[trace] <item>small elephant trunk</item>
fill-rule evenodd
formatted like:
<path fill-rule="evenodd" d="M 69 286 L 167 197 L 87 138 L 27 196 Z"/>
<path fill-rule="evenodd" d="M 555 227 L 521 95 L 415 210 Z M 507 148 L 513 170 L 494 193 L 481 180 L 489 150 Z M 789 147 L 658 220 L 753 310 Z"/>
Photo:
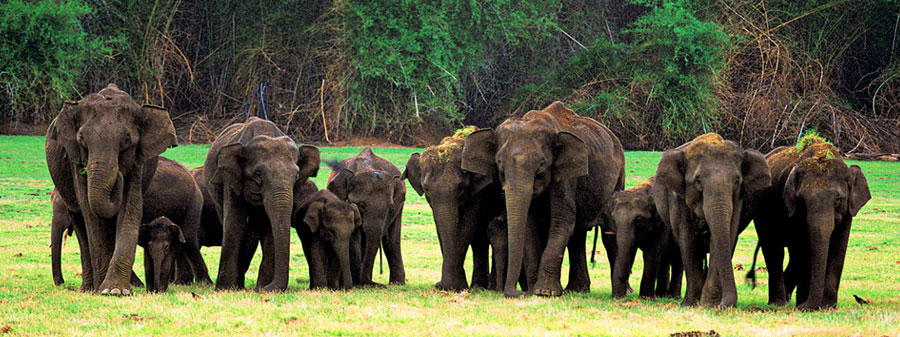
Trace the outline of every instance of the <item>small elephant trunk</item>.
<path fill-rule="evenodd" d="M 336 243 L 335 244 L 334 248 L 339 261 L 341 277 L 340 282 L 340 287 L 343 289 L 349 289 L 353 287 L 353 279 L 351 271 L 349 238 Z"/>
<path fill-rule="evenodd" d="M 629 225 L 623 220 L 616 220 L 617 231 L 616 234 L 617 252 L 613 272 L 612 298 L 620 298 L 625 296 L 627 291 L 627 282 L 633 263 L 631 251 L 634 244 L 635 237 L 634 228 L 628 228 Z"/>
<path fill-rule="evenodd" d="M 124 190 L 124 179 L 121 173 L 116 166 L 103 162 L 91 163 L 88 172 L 87 183 L 88 199 L 91 211 L 100 218 L 112 218 L 117 214 L 120 208 Z"/>

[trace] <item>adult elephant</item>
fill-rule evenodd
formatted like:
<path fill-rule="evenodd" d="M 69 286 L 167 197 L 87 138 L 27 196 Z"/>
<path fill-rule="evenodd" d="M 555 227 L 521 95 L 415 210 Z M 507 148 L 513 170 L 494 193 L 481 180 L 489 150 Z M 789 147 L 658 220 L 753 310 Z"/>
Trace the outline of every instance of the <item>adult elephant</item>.
<path fill-rule="evenodd" d="M 769 274 L 769 304 L 784 305 L 797 285 L 797 307 L 802 310 L 815 310 L 836 305 L 840 280 L 847 248 L 852 219 L 871 197 L 867 181 L 858 165 L 847 166 L 842 159 L 839 149 L 816 137 L 807 136 L 797 147 L 780 147 L 765 155 L 773 178 L 773 185 L 764 191 L 764 197 L 758 200 L 760 212 L 756 212 L 754 219 Z M 791 255 L 787 270 L 781 273 L 785 247 Z"/>
<path fill-rule="evenodd" d="M 168 114 L 164 109 L 150 105 L 140 105 L 113 84 L 76 102 L 66 102 L 59 114 L 48 128 L 45 146 L 46 158 L 51 177 L 67 210 L 83 214 L 93 270 L 92 288 L 105 295 L 131 295 L 131 274 L 143 206 L 143 194 L 148 188 L 157 166 L 157 156 L 168 147 L 176 145 L 175 131 Z"/>
<path fill-rule="evenodd" d="M 709 133 L 700 136 L 687 143 L 663 153 L 656 172 L 656 182 L 652 188 L 652 195 L 658 212 L 667 225 L 671 227 L 680 250 L 688 285 L 681 305 L 695 305 L 699 299 L 702 305 L 724 307 L 733 306 L 738 300 L 731 261 L 737 237 L 749 223 L 749 210 L 743 208 L 745 200 L 753 200 L 761 190 L 771 185 L 771 177 L 764 158 L 758 151 L 742 149 L 737 143 L 725 140 L 717 134 Z M 709 251 L 708 274 L 703 269 L 703 261 Z"/>
<path fill-rule="evenodd" d="M 473 268 L 471 286 L 485 288 L 490 287 L 488 249 L 490 244 L 487 231 L 489 221 L 503 214 L 504 204 L 501 186 L 494 178 L 463 170 L 461 164 L 463 145 L 468 132 L 474 131 L 474 127 L 462 129 L 453 136 L 444 138 L 440 144 L 428 148 L 422 153 L 413 153 L 407 162 L 402 178 L 407 179 L 415 191 L 420 195 L 424 194 L 432 210 L 443 260 L 440 281 L 435 284 L 438 289 L 459 291 L 469 287 L 463 265 L 470 245 L 473 252 Z"/>
<path fill-rule="evenodd" d="M 203 200 L 203 205 L 201 215 L 199 235 L 201 247 L 221 246 L 222 242 L 222 224 L 218 217 L 216 207 L 205 181 L 205 171 L 203 166 L 190 170 L 191 175 L 198 186 L 201 192 Z"/>
<path fill-rule="evenodd" d="M 181 246 L 180 253 L 175 256 L 178 261 L 178 266 L 184 273 L 176 278 L 176 283 L 186 284 L 195 281 L 207 284 L 212 283 L 205 263 L 199 250 L 200 241 L 199 230 L 202 202 L 201 192 L 185 167 L 175 161 L 159 156 L 158 166 L 148 189 L 144 194 L 144 203 L 141 222 L 145 224 L 164 216 L 179 224 L 179 229 L 186 240 Z M 82 263 L 83 291 L 88 290 L 94 273 L 90 262 L 92 253 L 86 239 L 83 214 L 79 212 L 72 212 L 65 207 L 58 190 L 54 190 L 51 199 L 53 214 L 51 225 L 51 262 L 54 281 L 58 285 L 64 282 L 61 271 L 60 259 L 63 233 L 69 228 L 75 232 L 79 241 Z M 145 264 L 161 260 L 157 258 L 153 260 L 144 260 Z M 154 275 L 145 275 L 149 284 Z M 159 280 L 154 280 L 155 284 L 161 284 Z"/>
<path fill-rule="evenodd" d="M 508 225 L 509 253 L 504 289 L 506 297 L 515 297 L 524 294 L 515 287 L 522 268 L 528 238 L 536 236 L 538 232 L 546 233 L 545 247 L 540 258 L 537 279 L 531 292 L 539 295 L 560 296 L 563 290 L 560 281 L 562 258 L 568 244 L 570 262 L 569 291 L 588 292 L 590 285 L 585 254 L 585 240 L 587 231 L 596 225 L 604 205 L 613 192 L 624 187 L 624 155 L 620 141 L 609 129 L 592 119 L 576 115 L 560 102 L 555 102 L 543 110 L 527 112 L 522 118 L 513 117 L 506 120 L 495 130 L 481 129 L 466 137 L 462 155 L 461 168 L 488 177 L 498 176 L 504 190 Z"/>
<path fill-rule="evenodd" d="M 307 145 L 299 146 L 282 132 L 274 123 L 251 116 L 243 123 L 236 123 L 226 128 L 211 146 L 204 165 L 204 178 L 223 226 L 222 246 L 219 271 L 215 286 L 217 290 L 243 288 L 243 278 L 259 240 L 262 244 L 263 258 L 257 283 L 257 289 L 264 292 L 283 291 L 287 288 L 290 252 L 290 231 L 295 198 L 303 198 L 307 179 L 316 175 L 319 167 L 319 152 L 316 147 Z"/>
<path fill-rule="evenodd" d="M 375 284 L 372 279 L 372 272 L 379 245 L 382 246 L 387 259 L 390 271 L 389 283 L 394 284 L 405 284 L 405 271 L 401 251 L 401 242 L 402 212 L 406 190 L 405 183 L 400 179 L 401 173 L 399 169 L 388 161 L 374 154 L 371 148 L 366 147 L 357 155 L 338 162 L 329 162 L 332 171 L 328 179 L 326 188 L 341 199 L 357 205 L 362 221 L 362 250 L 359 280 L 354 280 L 354 284 L 365 286 Z"/>

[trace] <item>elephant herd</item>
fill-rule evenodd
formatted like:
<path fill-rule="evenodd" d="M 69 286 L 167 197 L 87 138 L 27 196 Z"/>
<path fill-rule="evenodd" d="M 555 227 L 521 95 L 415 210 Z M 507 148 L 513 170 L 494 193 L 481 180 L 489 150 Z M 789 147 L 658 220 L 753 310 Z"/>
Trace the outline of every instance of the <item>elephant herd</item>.
<path fill-rule="evenodd" d="M 835 306 L 853 216 L 871 198 L 865 176 L 857 165 L 846 166 L 837 148 L 823 140 L 808 136 L 795 146 L 777 148 L 765 156 L 711 132 L 663 153 L 654 177 L 626 191 L 624 150 L 618 138 L 604 125 L 574 113 L 559 102 L 507 120 L 494 129 L 465 128 L 422 152 L 411 155 L 403 172 L 368 148 L 344 161 L 330 161 L 331 174 L 323 191 L 308 179 L 319 173 L 319 149 L 309 145 L 298 145 L 271 122 L 253 117 L 225 128 L 212 145 L 202 167 L 192 170 L 158 155 L 175 144 L 175 131 L 165 109 L 139 104 L 112 84 L 97 93 L 67 104 L 49 127 L 45 148 L 54 190 L 51 240 L 54 283 L 63 283 L 59 266 L 60 246 L 66 231 L 76 233 L 82 254 L 82 290 L 112 295 L 128 295 L 141 282 L 132 271 L 136 245 L 144 248 L 147 291 L 165 291 L 170 281 L 212 283 L 199 247 L 222 245 L 215 289 L 240 289 L 258 246 L 263 248 L 257 283 L 257 291 L 284 291 L 288 285 L 291 228 L 297 231 L 309 266 L 310 288 L 347 288 L 373 285 L 372 272 L 379 249 L 387 257 L 391 284 L 404 284 L 406 279 L 401 250 L 402 214 L 407 182 L 431 205 L 443 262 L 438 288 L 455 291 L 476 287 L 502 291 L 508 298 L 524 295 L 558 296 L 566 292 L 590 292 L 586 253 L 587 232 L 599 227 L 611 268 L 612 297 L 623 297 L 630 289 L 628 280 L 637 249 L 643 252 L 644 267 L 639 296 L 681 297 L 682 273 L 687 280 L 682 305 L 735 306 L 737 295 L 731 260 L 739 234 L 754 220 L 769 273 L 769 304 L 785 305 L 796 287 L 798 308 L 811 310 Z M 569 257 L 568 285 L 562 288 L 561 273 L 566 249 Z M 470 247 L 474 257 L 470 284 L 463 265 Z M 792 257 L 783 269 L 784 248 Z"/>

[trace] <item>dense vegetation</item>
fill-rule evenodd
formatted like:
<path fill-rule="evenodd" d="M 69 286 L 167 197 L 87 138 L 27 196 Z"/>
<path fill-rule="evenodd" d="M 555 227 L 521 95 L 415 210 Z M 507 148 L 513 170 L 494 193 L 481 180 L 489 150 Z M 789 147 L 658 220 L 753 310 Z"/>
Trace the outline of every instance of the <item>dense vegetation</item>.
<path fill-rule="evenodd" d="M 900 2 L 889 0 L 772 0 L 768 1 L 670 0 L 557 1 L 465 0 L 418 1 L 408 0 L 315 0 L 205 1 L 156 0 L 150 5 L 133 0 L 10 0 L 0 6 L 0 122 L 47 123 L 55 114 L 62 99 L 74 99 L 115 82 L 144 101 L 169 107 L 183 141 L 206 141 L 226 123 L 252 114 L 274 120 L 298 138 L 309 141 L 334 141 L 360 137 L 376 137 L 406 144 L 431 143 L 461 125 L 494 126 L 506 117 L 562 100 L 579 113 L 593 117 L 610 126 L 630 149 L 661 149 L 713 130 L 761 150 L 792 143 L 806 130 L 814 129 L 847 152 L 898 152 L 900 137 L 900 58 L 897 51 Z"/>

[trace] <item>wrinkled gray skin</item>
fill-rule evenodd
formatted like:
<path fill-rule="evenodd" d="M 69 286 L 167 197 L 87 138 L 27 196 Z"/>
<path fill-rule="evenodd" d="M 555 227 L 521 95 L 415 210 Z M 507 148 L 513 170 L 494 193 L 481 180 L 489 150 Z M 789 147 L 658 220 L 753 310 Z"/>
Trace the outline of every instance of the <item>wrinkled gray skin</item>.
<path fill-rule="evenodd" d="M 309 268 L 311 289 L 326 287 L 334 289 L 348 289 L 354 287 L 354 274 L 359 274 L 360 251 L 362 219 L 356 205 L 342 200 L 328 190 L 321 190 L 310 195 L 300 202 L 295 210 L 293 224 L 301 241 Z"/>
<path fill-rule="evenodd" d="M 871 197 L 867 181 L 858 165 L 847 166 L 842 160 L 838 149 L 827 143 L 821 142 L 809 146 L 801 152 L 791 147 L 782 147 L 772 150 L 766 157 L 774 180 L 773 186 L 765 190 L 754 219 L 769 274 L 769 305 L 785 305 L 796 285 L 797 289 L 796 307 L 801 310 L 816 310 L 836 306 L 841 275 L 853 218 Z M 820 160 L 813 158 L 818 152 L 821 156 L 824 151 L 832 151 L 835 155 L 829 159 Z M 785 247 L 791 256 L 786 270 L 782 273 Z"/>
<path fill-rule="evenodd" d="M 386 160 L 375 155 L 367 146 L 361 153 L 337 163 L 331 162 L 332 171 L 327 182 L 327 188 L 341 199 L 356 205 L 362 218 L 362 230 L 363 234 L 360 276 L 358 284 L 363 286 L 378 285 L 372 281 L 372 273 L 379 246 L 381 244 L 390 269 L 389 283 L 394 284 L 405 284 L 405 271 L 401 251 L 401 230 L 402 212 L 406 189 L 405 184 L 401 179 L 401 173 L 398 168 Z"/>
<path fill-rule="evenodd" d="M 508 230 L 505 216 L 501 215 L 490 220 L 487 226 L 487 233 L 490 243 L 492 256 L 489 283 L 489 289 L 500 292 L 504 291 L 505 279 L 508 269 L 506 264 L 508 259 Z M 537 253 L 540 247 L 534 249 L 528 249 L 534 253 L 527 253 L 524 264 L 528 266 L 537 266 L 539 257 Z M 518 280 L 519 284 L 523 291 L 527 292 L 529 288 L 528 277 L 527 272 L 523 269 Z M 536 245 L 539 243 L 531 243 Z"/>
<path fill-rule="evenodd" d="M 66 208 L 75 213 L 81 213 L 84 220 L 91 259 L 93 281 L 91 287 L 106 295 L 131 295 L 131 274 L 143 204 L 143 196 L 156 169 L 157 156 L 168 147 L 176 145 L 175 131 L 167 112 L 159 107 L 137 104 L 129 95 L 111 84 L 98 93 L 89 95 L 77 102 L 67 102 L 48 128 L 45 146 L 46 158 L 51 177 Z"/>
<path fill-rule="evenodd" d="M 682 273 L 679 252 L 669 229 L 658 215 L 651 193 L 652 180 L 627 190 L 615 192 L 606 207 L 605 214 L 614 228 L 618 251 L 612 272 L 613 276 L 612 297 L 617 298 L 624 297 L 628 289 L 627 283 L 637 249 L 640 248 L 643 254 L 644 267 L 641 280 L 640 297 L 667 297 L 680 298 Z"/>
<path fill-rule="evenodd" d="M 263 256 L 257 281 L 257 290 L 267 292 L 287 290 L 290 252 L 290 231 L 295 198 L 303 198 L 302 191 L 308 178 L 316 175 L 319 165 L 319 150 L 306 144 L 299 147 L 272 122 L 253 117 L 242 123 L 234 124 L 225 129 L 211 146 L 204 165 L 204 178 L 223 226 L 223 237 L 219 272 L 216 282 L 216 290 L 244 288 L 243 277 L 249 267 L 250 259 L 243 259 L 239 257 L 253 257 L 249 249 L 256 250 L 257 242 L 261 241 Z"/>
<path fill-rule="evenodd" d="M 199 235 L 201 247 L 221 246 L 222 242 L 222 225 L 218 217 L 214 201 L 209 193 L 204 176 L 204 167 L 203 166 L 190 170 L 191 175 L 198 186 L 203 198 L 203 205 L 201 215 Z"/>
<path fill-rule="evenodd" d="M 614 191 L 624 188 L 624 155 L 620 141 L 609 129 L 592 119 L 576 115 L 559 101 L 540 111 L 530 111 L 522 118 L 509 118 L 494 130 L 484 129 L 473 132 L 465 140 L 461 168 L 488 177 L 498 176 L 505 192 L 505 203 L 508 222 L 509 254 L 504 290 L 505 297 L 515 297 L 525 294 L 516 287 L 517 278 L 525 265 L 528 241 L 538 237 L 543 248 L 532 293 L 540 295 L 559 296 L 563 291 L 560 281 L 562 259 L 568 247 L 570 258 L 570 270 L 568 291 L 588 292 L 590 287 L 585 250 L 586 232 L 597 224 L 604 204 Z"/>
<path fill-rule="evenodd" d="M 498 182 L 483 183 L 485 177 L 460 169 L 462 146 L 452 147 L 442 143 L 442 153 L 436 153 L 438 148 L 426 150 L 424 154 L 415 153 L 410 156 L 402 177 L 408 180 L 410 184 L 419 195 L 424 194 L 433 212 L 433 216 L 437 231 L 443 260 L 441 278 L 436 287 L 443 290 L 459 291 L 469 287 L 463 265 L 470 245 L 474 254 L 471 287 L 492 288 L 493 280 L 489 280 L 489 273 L 488 250 L 489 241 L 486 233 L 488 222 L 502 214 L 504 207 L 501 186 Z M 494 250 L 495 259 L 498 251 Z"/>
<path fill-rule="evenodd" d="M 723 140 L 718 134 L 705 134 L 677 148 L 665 151 L 658 165 L 655 182 L 652 188 L 652 195 L 658 212 L 662 218 L 672 229 L 679 246 L 687 280 L 687 287 L 682 305 L 687 306 L 694 305 L 699 301 L 703 306 L 718 307 L 734 306 L 738 300 L 731 261 L 738 234 L 749 224 L 749 214 L 742 215 L 744 200 L 753 200 L 754 195 L 771 184 L 769 170 L 762 155 L 754 150 L 744 150 L 734 142 Z M 708 276 L 703 269 L 703 260 L 709 251 Z"/>
<path fill-rule="evenodd" d="M 187 243 L 180 227 L 164 216 L 156 219 L 149 223 L 142 224 L 139 231 L 138 243 L 144 250 L 144 261 L 148 292 L 166 292 L 175 268 L 175 256 L 182 254 L 182 245 Z"/>

